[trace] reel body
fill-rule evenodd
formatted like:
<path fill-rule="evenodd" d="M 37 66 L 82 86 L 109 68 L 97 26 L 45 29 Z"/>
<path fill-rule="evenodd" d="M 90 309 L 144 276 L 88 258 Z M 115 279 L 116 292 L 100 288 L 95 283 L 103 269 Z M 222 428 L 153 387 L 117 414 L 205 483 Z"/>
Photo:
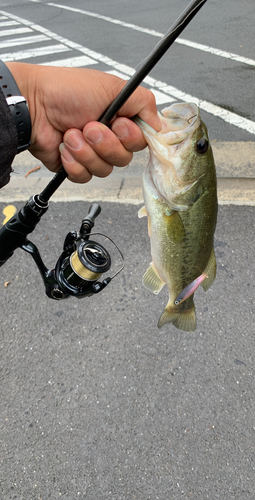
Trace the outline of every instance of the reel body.
<path fill-rule="evenodd" d="M 33 230 L 43 214 L 47 211 L 48 204 L 41 206 L 41 200 L 33 196 L 22 209 L 10 219 L 0 231 L 0 267 L 11 257 L 15 249 L 19 247 L 28 253 L 32 256 L 41 274 L 45 287 L 45 291 L 48 297 L 56 300 L 60 300 L 72 296 L 79 298 L 87 297 L 97 293 L 104 289 L 119 272 L 123 269 L 124 265 L 111 277 L 107 277 L 100 281 L 99 280 L 104 273 L 108 272 L 111 267 L 111 258 L 107 249 L 99 242 L 90 240 L 91 232 L 95 222 L 95 218 L 101 213 L 101 207 L 96 203 L 92 204 L 87 215 L 83 220 L 79 232 L 73 231 L 69 232 L 65 239 L 62 252 L 56 264 L 55 269 L 51 270 L 46 267 L 35 244 L 28 240 L 26 236 Z M 123 261 L 123 256 L 116 244 L 108 237 L 99 233 L 94 233 L 93 237 L 97 235 L 103 236 L 113 244 L 118 251 Z"/>

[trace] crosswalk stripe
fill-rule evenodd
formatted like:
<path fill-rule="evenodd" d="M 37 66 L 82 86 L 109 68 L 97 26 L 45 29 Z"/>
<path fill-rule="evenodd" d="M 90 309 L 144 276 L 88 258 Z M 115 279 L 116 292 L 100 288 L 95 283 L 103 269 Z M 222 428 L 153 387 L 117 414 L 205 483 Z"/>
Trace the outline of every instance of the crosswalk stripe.
<path fill-rule="evenodd" d="M 17 21 L 12 20 L 12 21 L 10 20 L 8 21 L 0 21 L 0 28 L 2 27 L 9 26 L 18 25 L 21 24 Z"/>
<path fill-rule="evenodd" d="M 32 32 L 32 29 L 31 29 L 27 27 L 21 28 L 12 29 L 6 30 L 0 30 L 0 37 L 16 35 L 16 34 L 20 34 Z"/>
<path fill-rule="evenodd" d="M 70 51 L 70 49 L 66 46 L 62 44 L 55 44 L 57 45 L 52 45 L 45 47 L 41 47 L 12 53 L 0 54 L 1 59 L 5 62 L 11 61 L 15 61 L 25 59 L 37 57 L 62 52 Z"/>
<path fill-rule="evenodd" d="M 54 61 L 44 63 L 40 63 L 40 65 L 48 66 L 69 67 L 82 67 L 90 65 L 95 65 L 99 62 L 87 56 L 76 56 L 78 57 L 73 57 L 71 58 Z"/>
<path fill-rule="evenodd" d="M 0 49 L 9 47 L 35 43 L 42 42 L 50 39 L 47 36 L 43 35 L 34 35 L 36 36 L 24 37 L 22 39 L 22 37 L 9 40 L 4 42 L 0 42 Z"/>

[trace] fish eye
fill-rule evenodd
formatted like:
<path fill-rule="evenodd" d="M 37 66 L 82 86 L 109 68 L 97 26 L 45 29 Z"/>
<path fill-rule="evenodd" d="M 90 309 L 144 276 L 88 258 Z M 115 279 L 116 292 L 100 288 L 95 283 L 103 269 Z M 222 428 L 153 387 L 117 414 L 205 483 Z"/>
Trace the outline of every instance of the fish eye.
<path fill-rule="evenodd" d="M 205 154 L 207 152 L 208 148 L 209 145 L 207 140 L 203 138 L 199 139 L 196 144 L 196 149 L 198 154 Z"/>

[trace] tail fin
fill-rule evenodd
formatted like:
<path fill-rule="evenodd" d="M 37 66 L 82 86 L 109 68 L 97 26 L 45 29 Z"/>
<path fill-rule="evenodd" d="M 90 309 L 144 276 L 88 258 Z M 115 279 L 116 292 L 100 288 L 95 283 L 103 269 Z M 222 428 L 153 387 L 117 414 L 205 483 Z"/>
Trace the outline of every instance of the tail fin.
<path fill-rule="evenodd" d="M 160 328 L 166 324 L 171 323 L 177 328 L 186 331 L 194 331 L 196 328 L 196 319 L 195 306 L 192 298 L 191 304 L 189 304 L 189 308 L 187 309 L 183 307 L 178 310 L 178 308 L 174 307 L 170 301 L 168 303 L 159 320 L 158 324 L 158 328 Z M 186 301 L 181 305 L 185 306 L 184 305 Z"/>

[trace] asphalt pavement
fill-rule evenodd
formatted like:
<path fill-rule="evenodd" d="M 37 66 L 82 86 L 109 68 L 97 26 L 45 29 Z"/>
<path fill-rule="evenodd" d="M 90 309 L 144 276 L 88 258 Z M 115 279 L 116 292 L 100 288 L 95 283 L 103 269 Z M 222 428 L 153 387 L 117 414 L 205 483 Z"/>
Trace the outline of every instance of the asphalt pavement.
<path fill-rule="evenodd" d="M 2 314 L 1 331 L 1 466 L 0 497 L 4 499 L 35 500 L 53 498 L 95 500 L 116 499 L 204 499 L 250 500 L 255 498 L 254 489 L 255 424 L 254 415 L 255 386 L 254 285 L 255 268 L 253 251 L 255 208 L 247 206 L 220 206 L 215 242 L 218 271 L 216 280 L 207 294 L 200 289 L 196 292 L 197 330 L 192 333 L 185 333 L 170 325 L 157 329 L 157 321 L 167 301 L 167 291 L 163 290 L 157 298 L 142 286 L 141 278 L 150 261 L 150 253 L 146 222 L 137 218 L 138 207 L 130 204 L 102 203 L 102 211 L 94 229 L 111 237 L 124 253 L 125 269 L 97 296 L 82 299 L 68 298 L 64 302 L 47 299 L 38 270 L 30 256 L 19 249 L 1 270 L 0 297 Z M 62 248 L 62 244 L 67 231 L 78 228 L 89 207 L 87 202 L 74 203 L 53 203 L 30 239 L 38 245 L 47 267 L 53 268 Z"/>
<path fill-rule="evenodd" d="M 254 155 L 254 6 L 252 0 L 219 2 L 210 0 L 182 35 L 184 39 L 199 46 L 176 44 L 153 71 L 148 88 L 160 90 L 158 106 L 162 100 L 199 99 L 202 117 L 208 127 L 217 166 L 219 210 L 215 239 L 215 249 L 218 267 L 216 281 L 206 294 L 201 288 L 196 292 L 197 330 L 192 333 L 183 332 L 168 324 L 158 331 L 157 322 L 167 302 L 167 292 L 164 288 L 157 298 L 142 286 L 141 279 L 150 262 L 150 248 L 145 219 L 138 219 L 137 214 L 142 202 L 141 174 L 148 160 L 148 152 L 136 153 L 130 167 L 115 170 L 107 179 L 93 179 L 88 185 L 80 186 L 65 181 L 54 196 L 49 209 L 31 236 L 49 269 L 54 268 L 68 231 L 77 230 L 92 201 L 100 201 L 102 211 L 96 222 L 95 230 L 112 238 L 124 254 L 125 268 L 100 294 L 90 298 L 55 301 L 46 297 L 42 279 L 31 257 L 19 248 L 0 271 L 0 300 L 2 315 L 0 330 L 1 361 L 0 462 L 0 499 L 7 500 L 81 499 L 86 500 L 198 500 L 255 500 L 255 480 L 254 279 L 255 174 Z M 174 1 L 160 0 L 156 4 L 150 0 L 108 1 L 57 0 L 53 3 L 39 0 L 0 0 L 0 58 L 46 64 L 87 65 L 103 71 L 129 71 L 147 56 L 159 38 L 149 30 L 165 33 L 187 4 L 186 0 Z M 50 173 L 27 152 L 16 156 L 11 183 L 0 191 L 0 223 L 20 208 L 30 196 L 41 191 L 50 179 Z M 154 82 L 163 82 L 172 87 L 170 95 Z"/>

